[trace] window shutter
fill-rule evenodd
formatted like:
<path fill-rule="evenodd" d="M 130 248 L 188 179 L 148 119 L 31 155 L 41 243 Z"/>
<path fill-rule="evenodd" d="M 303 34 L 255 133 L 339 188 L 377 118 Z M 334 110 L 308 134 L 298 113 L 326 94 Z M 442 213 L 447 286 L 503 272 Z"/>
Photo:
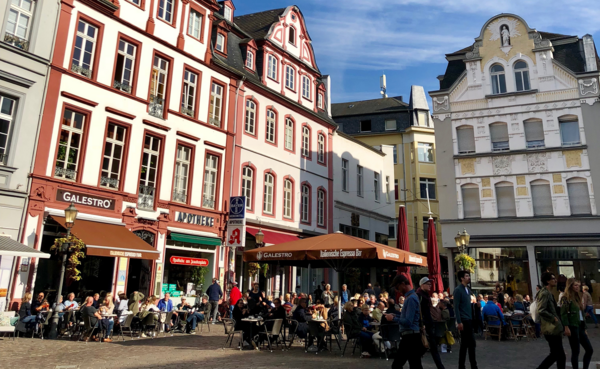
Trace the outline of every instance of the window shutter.
<path fill-rule="evenodd" d="M 516 207 L 514 193 L 514 188 L 511 184 L 510 186 L 496 186 L 496 195 L 497 201 L 498 217 L 516 217 Z"/>
<path fill-rule="evenodd" d="M 494 142 L 508 142 L 509 140 L 507 125 L 508 124 L 492 124 L 491 126 L 490 124 L 490 129 L 491 141 Z"/>
<path fill-rule="evenodd" d="M 544 141 L 544 136 L 543 123 L 540 121 L 530 121 L 528 122 L 524 122 L 524 127 L 525 131 L 526 141 Z"/>
<path fill-rule="evenodd" d="M 459 153 L 475 152 L 475 143 L 473 130 L 472 126 L 468 128 L 458 128 L 457 133 L 458 147 Z"/>
<path fill-rule="evenodd" d="M 478 187 L 474 188 L 463 188 L 462 190 L 463 206 L 464 218 L 480 218 L 481 216 L 480 204 L 479 193 L 479 188 Z"/>
<path fill-rule="evenodd" d="M 572 183 L 567 183 L 568 194 L 571 212 L 572 215 L 587 214 L 591 214 L 591 207 L 588 188 L 587 182 L 576 182 Z"/>
<path fill-rule="evenodd" d="M 532 184 L 531 187 L 533 206 L 534 216 L 540 216 L 553 215 L 553 211 L 551 191 L 549 184 Z"/>

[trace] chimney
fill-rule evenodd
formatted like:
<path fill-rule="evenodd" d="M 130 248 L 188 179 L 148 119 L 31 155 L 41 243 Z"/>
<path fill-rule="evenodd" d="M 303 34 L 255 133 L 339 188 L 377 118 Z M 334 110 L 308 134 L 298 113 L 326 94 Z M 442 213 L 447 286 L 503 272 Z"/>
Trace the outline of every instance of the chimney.
<path fill-rule="evenodd" d="M 596 52 L 593 38 L 591 34 L 586 34 L 583 38 L 583 45 L 586 63 L 585 68 L 585 72 L 598 71 L 598 66 L 596 62 Z"/>

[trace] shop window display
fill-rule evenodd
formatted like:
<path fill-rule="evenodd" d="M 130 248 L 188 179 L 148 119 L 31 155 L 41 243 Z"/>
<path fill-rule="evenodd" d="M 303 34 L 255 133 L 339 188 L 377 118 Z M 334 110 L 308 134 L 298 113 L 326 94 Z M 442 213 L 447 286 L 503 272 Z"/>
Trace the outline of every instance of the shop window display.
<path fill-rule="evenodd" d="M 506 294 L 513 295 L 517 294 L 526 295 L 531 295 L 530 277 L 529 272 L 528 253 L 526 247 L 502 247 L 500 248 L 474 248 L 469 250 L 469 255 L 475 259 L 477 267 L 472 275 L 472 287 L 478 294 L 492 292 L 497 284 L 502 285 Z"/>

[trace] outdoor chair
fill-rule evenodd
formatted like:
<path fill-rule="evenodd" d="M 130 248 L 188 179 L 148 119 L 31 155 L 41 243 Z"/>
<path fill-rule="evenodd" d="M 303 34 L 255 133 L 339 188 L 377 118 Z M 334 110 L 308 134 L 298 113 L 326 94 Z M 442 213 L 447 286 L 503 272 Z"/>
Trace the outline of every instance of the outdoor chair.
<path fill-rule="evenodd" d="M 15 316 L 15 313 L 11 311 L 4 312 L 0 312 L 0 333 L 13 333 L 13 340 L 15 340 L 17 332 L 16 328 L 19 320 L 19 316 Z"/>
<path fill-rule="evenodd" d="M 163 332 L 163 336 L 166 336 L 169 332 L 173 337 L 173 333 L 175 326 L 171 327 L 173 312 L 171 312 L 161 313 L 159 319 L 160 323 L 159 327 L 162 327 Z"/>
<path fill-rule="evenodd" d="M 524 322 L 525 315 L 521 314 L 514 314 L 508 318 L 514 340 L 519 340 L 524 337 L 528 339 L 527 333 Z"/>
<path fill-rule="evenodd" d="M 287 324 L 284 325 L 284 329 L 283 333 L 284 337 L 284 346 L 288 341 L 289 343 L 290 344 L 285 346 L 289 349 L 292 345 L 296 337 L 296 332 L 299 325 L 299 322 L 296 320 L 288 318 L 287 320 Z M 285 331 L 286 327 L 288 333 L 286 336 Z"/>
<path fill-rule="evenodd" d="M 93 334 L 96 328 L 95 326 L 92 326 L 89 317 L 85 316 L 83 318 L 83 328 L 79 336 L 79 340 L 83 339 L 86 343 Z"/>
<path fill-rule="evenodd" d="M 380 327 L 380 334 L 382 338 L 380 341 L 380 346 L 381 344 L 385 348 L 385 341 L 389 341 L 396 349 L 401 339 L 400 328 L 399 324 L 395 323 L 388 324 L 382 324 Z M 385 359 L 389 360 L 388 354 L 386 349 L 384 349 Z"/>
<path fill-rule="evenodd" d="M 530 314 L 529 314 L 524 317 L 523 322 L 523 327 L 527 336 L 528 340 L 533 339 L 537 339 L 536 333 L 535 330 L 535 324 L 532 319 Z"/>
<path fill-rule="evenodd" d="M 261 335 L 265 335 L 267 339 L 269 350 L 273 352 L 271 344 L 271 340 L 274 339 L 277 346 L 281 336 L 283 323 L 283 319 L 274 319 L 272 320 L 266 320 L 262 326 L 264 327 L 264 331 L 259 333 L 259 338 Z M 271 330 L 269 332 L 268 327 L 272 324 Z"/>
<path fill-rule="evenodd" d="M 200 329 L 200 333 L 202 333 L 203 329 L 202 325 L 206 325 L 208 329 L 208 330 L 210 334 L 210 326 L 211 324 L 209 320 L 210 318 L 210 313 L 206 313 L 208 314 L 204 314 L 204 320 L 199 322 L 197 322 L 197 326 L 196 328 L 197 330 L 199 325 Z"/>
<path fill-rule="evenodd" d="M 485 320 L 486 322 L 486 331 L 485 338 L 483 339 L 487 340 L 487 337 L 498 337 L 498 341 L 502 340 L 501 339 L 502 333 L 502 323 L 499 318 L 500 317 L 494 316 L 486 316 Z M 499 324 L 490 324 L 490 322 L 496 322 Z"/>
<path fill-rule="evenodd" d="M 353 355 L 357 346 L 360 346 L 360 341 L 359 339 L 360 335 L 350 336 L 349 333 L 351 331 L 351 327 L 347 324 L 343 324 L 344 330 L 346 333 L 346 343 L 344 346 L 344 348 L 341 356 L 343 357 L 345 353 L 346 349 L 348 345 L 351 341 L 354 341 L 353 347 L 352 354 Z"/>
<path fill-rule="evenodd" d="M 228 342 L 230 348 L 236 335 L 237 333 L 240 339 L 239 344 L 239 349 L 242 350 L 243 346 L 243 330 L 235 330 L 236 323 L 234 319 L 224 318 L 222 322 L 224 326 L 224 330 L 227 337 L 226 341 L 222 348 L 223 351 Z"/>
<path fill-rule="evenodd" d="M 132 324 L 134 316 L 133 314 L 128 314 L 124 321 L 120 326 L 120 334 L 124 342 L 124 340 L 125 340 L 123 335 L 124 331 L 124 330 L 128 330 L 130 334 L 131 339 L 133 340 L 133 333 Z"/>
<path fill-rule="evenodd" d="M 325 329 L 320 325 L 324 323 L 325 322 L 319 322 L 312 320 L 314 321 L 309 321 L 307 322 L 308 330 L 308 335 L 306 340 L 305 341 L 305 352 L 308 352 L 308 346 L 309 338 L 311 335 L 314 339 L 313 340 L 313 344 L 317 344 L 318 347 L 318 336 L 321 335 L 325 336 Z M 318 350 L 317 349 L 316 354 L 318 354 Z M 315 341 L 316 338 L 316 343 Z"/>
<path fill-rule="evenodd" d="M 44 321 L 39 323 L 40 335 L 40 337 L 43 341 L 44 337 L 44 330 L 48 329 L 48 326 L 51 319 L 52 319 L 53 311 L 52 309 L 49 309 L 45 317 L 45 319 Z"/>
<path fill-rule="evenodd" d="M 324 337 L 326 346 L 329 341 L 329 351 L 333 353 L 332 346 L 332 342 L 334 337 L 339 349 L 341 350 L 340 339 L 340 320 L 336 318 L 329 321 L 328 324 L 330 328 L 330 329 L 325 331 L 325 337 Z"/>
<path fill-rule="evenodd" d="M 144 317 L 140 323 L 142 328 L 141 333 L 152 332 L 149 334 L 153 337 L 154 337 L 154 333 L 156 333 L 156 328 L 160 326 L 159 324 L 155 323 L 155 319 L 154 321 L 155 315 L 152 313 L 150 313 Z"/>

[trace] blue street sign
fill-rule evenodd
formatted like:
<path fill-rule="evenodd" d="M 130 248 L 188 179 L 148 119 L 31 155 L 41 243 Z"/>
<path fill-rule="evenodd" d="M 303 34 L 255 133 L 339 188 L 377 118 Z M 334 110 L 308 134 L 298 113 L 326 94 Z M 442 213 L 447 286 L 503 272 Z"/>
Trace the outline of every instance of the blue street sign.
<path fill-rule="evenodd" d="M 229 219 L 244 219 L 245 217 L 245 206 L 246 200 L 245 196 L 238 196 L 234 197 L 230 197 L 230 210 Z"/>

